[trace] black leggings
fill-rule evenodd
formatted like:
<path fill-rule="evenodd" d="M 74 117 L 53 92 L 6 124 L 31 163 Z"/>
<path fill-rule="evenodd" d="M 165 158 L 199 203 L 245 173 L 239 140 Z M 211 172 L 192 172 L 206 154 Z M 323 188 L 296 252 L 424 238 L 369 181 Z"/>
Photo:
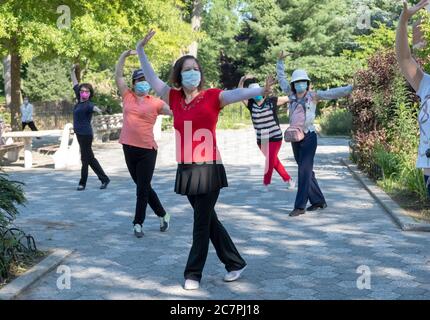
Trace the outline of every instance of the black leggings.
<path fill-rule="evenodd" d="M 157 155 L 157 151 L 153 149 L 146 149 L 127 145 L 123 145 L 123 149 L 127 166 L 131 176 L 137 187 L 136 190 L 136 195 L 137 199 L 136 202 L 135 217 L 133 223 L 143 225 L 146 215 L 146 210 L 148 203 L 156 215 L 160 217 L 165 217 L 166 213 L 156 193 L 151 186 L 151 182 L 155 167 Z"/>
<path fill-rule="evenodd" d="M 82 167 L 81 170 L 81 179 L 79 184 L 85 187 L 87 182 L 88 176 L 88 167 L 90 166 L 95 173 L 98 177 L 100 181 L 104 183 L 109 181 L 109 179 L 103 170 L 101 166 L 95 157 L 92 150 L 92 146 L 93 136 L 91 135 L 81 135 L 77 134 L 77 138 L 80 146 Z"/>
<path fill-rule="evenodd" d="M 27 125 L 28 125 L 32 131 L 38 131 L 37 127 L 36 127 L 34 122 L 32 121 L 30 122 L 22 122 L 22 130 L 23 132 Z"/>
<path fill-rule="evenodd" d="M 208 252 L 210 240 L 215 248 L 218 257 L 225 266 L 228 272 L 241 269 L 246 266 L 246 263 L 237 250 L 227 231 L 219 220 L 214 209 L 220 193 L 219 190 L 207 194 L 191 196 L 187 197 L 194 210 L 193 241 L 184 274 L 185 279 L 190 279 L 200 281 L 202 276 L 202 272 L 205 264 Z"/>

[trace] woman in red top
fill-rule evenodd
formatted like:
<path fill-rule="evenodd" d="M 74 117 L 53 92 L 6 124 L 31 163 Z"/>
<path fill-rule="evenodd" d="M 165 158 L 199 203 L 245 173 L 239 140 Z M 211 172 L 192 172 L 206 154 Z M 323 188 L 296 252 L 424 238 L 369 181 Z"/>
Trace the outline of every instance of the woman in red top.
<path fill-rule="evenodd" d="M 171 88 L 158 78 L 151 66 L 145 54 L 144 47 L 156 33 L 151 30 L 145 38 L 138 43 L 137 50 L 145 77 L 155 91 L 170 107 L 173 113 L 176 132 L 176 146 L 178 166 L 175 187 L 175 192 L 182 195 L 187 195 L 189 201 L 194 210 L 193 242 L 184 274 L 185 278 L 185 289 L 189 290 L 198 289 L 211 240 L 219 258 L 225 265 L 227 273 L 223 280 L 228 282 L 237 280 L 247 265 L 240 255 L 226 230 L 218 219 L 214 209 L 221 189 L 228 186 L 225 170 L 217 147 L 215 131 L 219 114 L 224 106 L 260 95 L 266 95 L 274 83 L 273 79 L 269 78 L 265 88 L 247 89 L 238 89 L 227 91 L 216 89 L 203 90 L 204 82 L 201 66 L 194 56 L 185 56 L 179 59 L 174 65 L 171 76 L 171 81 L 175 88 Z"/>

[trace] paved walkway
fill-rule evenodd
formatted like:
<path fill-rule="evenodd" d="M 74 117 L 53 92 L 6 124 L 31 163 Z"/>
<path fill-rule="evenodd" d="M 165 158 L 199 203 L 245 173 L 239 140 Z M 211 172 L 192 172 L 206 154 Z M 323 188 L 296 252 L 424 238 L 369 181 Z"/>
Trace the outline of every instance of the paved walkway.
<path fill-rule="evenodd" d="M 219 131 L 218 138 L 231 187 L 222 191 L 217 208 L 218 213 L 249 266 L 241 280 L 228 284 L 221 281 L 225 272 L 212 247 L 209 253 L 200 290 L 189 292 L 182 290 L 183 272 L 191 242 L 192 230 L 192 212 L 186 198 L 173 193 L 175 171 L 173 135 L 166 133 L 159 143 L 161 147 L 153 185 L 172 218 L 171 228 L 166 235 L 159 232 L 159 221 L 149 209 L 144 228 L 145 238 L 137 239 L 133 236 L 131 223 L 134 210 L 135 189 L 127 172 L 120 147 L 115 143 L 97 151 L 96 155 L 113 180 L 106 191 L 98 190 L 99 182 L 91 175 L 85 192 L 75 192 L 79 172 L 60 172 L 47 169 L 13 172 L 12 178 L 26 182 L 26 192 L 29 202 L 17 220 L 17 224 L 35 236 L 40 247 L 77 249 L 64 263 L 72 270 L 71 289 L 58 290 L 56 270 L 52 271 L 18 298 L 23 299 L 430 299 L 430 233 L 407 233 L 400 231 L 385 212 L 340 163 L 338 159 L 348 155 L 347 141 L 338 139 L 321 139 L 317 157 L 316 172 L 329 205 L 325 211 L 307 214 L 298 218 L 290 218 L 287 214 L 292 208 L 296 191 L 287 191 L 279 176 L 275 175 L 271 191 L 264 193 L 262 186 L 263 158 L 255 144 L 253 130 L 247 129 L 236 131 Z M 363 265 L 371 269 L 370 289 L 357 289 L 357 268 Z M 281 160 L 294 177 L 297 173 L 290 145 L 284 144 L 281 153 Z"/>

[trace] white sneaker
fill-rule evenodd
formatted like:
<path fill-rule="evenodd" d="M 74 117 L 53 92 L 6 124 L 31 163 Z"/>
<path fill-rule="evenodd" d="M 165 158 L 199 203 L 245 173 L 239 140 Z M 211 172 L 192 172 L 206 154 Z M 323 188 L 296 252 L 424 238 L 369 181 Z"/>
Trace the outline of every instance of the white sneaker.
<path fill-rule="evenodd" d="M 248 266 L 246 266 L 242 268 L 242 269 L 229 272 L 225 275 L 224 280 L 226 282 L 230 282 L 235 281 L 240 278 L 240 277 L 242 273 L 246 268 Z"/>
<path fill-rule="evenodd" d="M 143 227 L 139 224 L 135 224 L 134 227 L 134 235 L 138 238 L 142 238 L 144 234 L 142 228 Z"/>
<path fill-rule="evenodd" d="M 293 179 L 292 177 L 291 179 L 286 182 L 287 186 L 287 189 L 294 189 L 296 188 L 296 184 L 294 180 Z"/>
<path fill-rule="evenodd" d="M 160 230 L 161 232 L 165 232 L 169 230 L 170 224 L 170 216 L 167 212 L 165 216 L 160 218 Z"/>
<path fill-rule="evenodd" d="M 185 281 L 184 288 L 186 290 L 195 290 L 199 289 L 199 285 L 200 283 L 198 281 L 190 279 L 186 279 Z"/>

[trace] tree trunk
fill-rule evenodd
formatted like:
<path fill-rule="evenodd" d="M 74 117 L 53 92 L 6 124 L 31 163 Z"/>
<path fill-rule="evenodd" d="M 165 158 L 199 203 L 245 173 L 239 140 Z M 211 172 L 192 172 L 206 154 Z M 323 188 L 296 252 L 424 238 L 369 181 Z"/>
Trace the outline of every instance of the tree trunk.
<path fill-rule="evenodd" d="M 200 29 L 202 20 L 203 6 L 202 0 L 194 0 L 193 12 L 192 15 L 191 20 L 191 24 L 193 32 L 198 32 Z M 194 41 L 189 47 L 189 54 L 195 56 L 193 57 L 197 57 L 198 53 L 198 45 L 197 41 Z"/>
<path fill-rule="evenodd" d="M 9 107 L 11 114 L 11 124 L 12 130 L 17 131 L 15 130 L 20 130 L 20 116 L 21 94 L 21 73 L 20 75 L 21 67 L 21 58 L 18 53 L 12 51 L 11 56 L 11 102 Z"/>
<path fill-rule="evenodd" d="M 4 88 L 6 102 L 6 106 L 10 108 L 11 98 L 11 57 L 12 56 L 8 55 L 3 59 L 3 68 Z"/>

